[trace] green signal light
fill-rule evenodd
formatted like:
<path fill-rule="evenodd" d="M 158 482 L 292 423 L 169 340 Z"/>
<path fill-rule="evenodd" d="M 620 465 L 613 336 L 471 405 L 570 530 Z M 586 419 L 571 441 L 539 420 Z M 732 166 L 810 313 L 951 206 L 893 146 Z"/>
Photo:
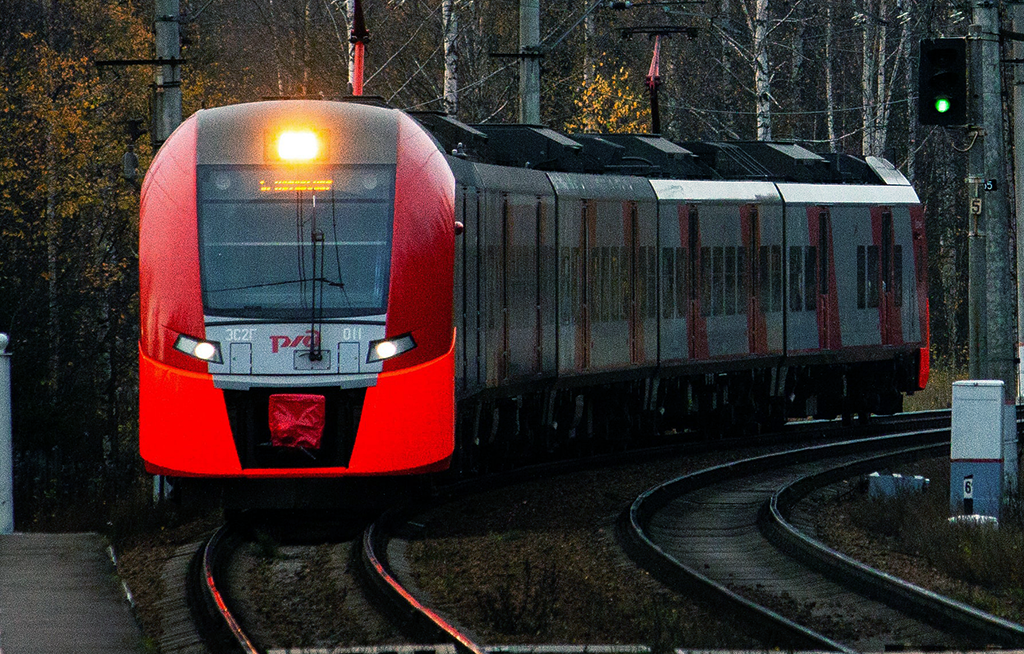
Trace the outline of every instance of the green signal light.
<path fill-rule="evenodd" d="M 935 111 L 941 114 L 947 113 L 952 107 L 950 100 L 946 98 L 936 98 L 934 105 Z"/>

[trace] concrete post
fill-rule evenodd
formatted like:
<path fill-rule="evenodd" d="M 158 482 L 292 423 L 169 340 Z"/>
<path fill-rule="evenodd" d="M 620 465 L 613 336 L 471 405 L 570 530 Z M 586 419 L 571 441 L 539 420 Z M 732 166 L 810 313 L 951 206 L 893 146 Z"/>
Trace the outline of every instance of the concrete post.
<path fill-rule="evenodd" d="M 1024 66 L 1014 64 L 1012 68 L 1013 74 L 1012 103 L 1014 151 L 1015 201 L 1017 257 L 1017 290 L 1024 288 L 1024 233 L 1024 194 L 1020 191 L 1024 190 Z M 1024 402 L 1024 340 L 1018 336 L 1018 371 L 1017 402 Z M 1019 33 L 1024 32 L 1024 4 L 1015 4 L 1007 6 L 1013 21 L 1013 30 Z M 1024 59 L 1024 40 L 1013 40 L 1012 59 Z M 1018 299 L 1018 311 L 1017 316 L 1018 334 L 1024 322 L 1024 303 Z"/>
<path fill-rule="evenodd" d="M 970 374 L 972 378 L 1000 380 L 1005 383 L 1007 401 L 1012 404 L 1017 396 L 1016 341 L 1017 329 L 1017 309 L 1015 261 L 1011 253 L 1011 238 L 1014 232 L 1008 209 L 1006 155 L 1003 134 L 1003 104 L 1001 74 L 999 9 L 987 0 L 974 0 L 969 39 L 969 49 L 972 138 L 977 137 L 969 156 L 968 184 L 971 224 L 970 260 L 971 296 Z"/>
<path fill-rule="evenodd" d="M 182 116 L 181 68 L 180 63 L 180 13 L 179 0 L 156 0 L 154 5 L 155 13 L 154 25 L 156 57 L 165 63 L 157 67 L 155 82 L 154 121 L 153 137 L 155 146 L 161 145 L 181 122 Z"/>
<path fill-rule="evenodd" d="M 519 122 L 525 124 L 540 124 L 540 15 L 539 0 L 520 0 L 520 103 Z"/>
<path fill-rule="evenodd" d="M 12 423 L 11 416 L 11 380 L 10 355 L 6 350 L 9 340 L 8 335 L 0 332 L 0 535 L 12 534 L 14 530 L 13 489 Z"/>

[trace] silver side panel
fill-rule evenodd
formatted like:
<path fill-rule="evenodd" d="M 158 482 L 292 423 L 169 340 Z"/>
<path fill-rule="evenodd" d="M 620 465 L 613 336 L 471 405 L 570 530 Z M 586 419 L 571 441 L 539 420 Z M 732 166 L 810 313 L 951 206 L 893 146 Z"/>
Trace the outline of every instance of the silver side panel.
<path fill-rule="evenodd" d="M 779 184 L 778 188 L 786 204 L 866 206 L 889 205 L 912 205 L 920 203 L 917 194 L 911 186 L 816 185 L 810 184 Z"/>
<path fill-rule="evenodd" d="M 691 180 L 650 180 L 659 201 L 704 202 L 746 204 L 778 203 L 779 199 L 778 189 L 773 183 L 761 182 L 695 181 Z"/>

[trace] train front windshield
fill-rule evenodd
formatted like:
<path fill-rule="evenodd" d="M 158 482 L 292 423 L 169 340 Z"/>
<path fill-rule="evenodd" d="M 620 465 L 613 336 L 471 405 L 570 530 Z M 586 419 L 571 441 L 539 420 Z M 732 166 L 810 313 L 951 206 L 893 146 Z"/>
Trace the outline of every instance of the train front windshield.
<path fill-rule="evenodd" d="M 249 317 L 289 321 L 324 319 L 385 313 L 389 278 L 395 170 L 393 166 L 375 165 L 287 168 L 263 166 L 200 165 L 197 179 L 201 274 L 206 315 Z"/>

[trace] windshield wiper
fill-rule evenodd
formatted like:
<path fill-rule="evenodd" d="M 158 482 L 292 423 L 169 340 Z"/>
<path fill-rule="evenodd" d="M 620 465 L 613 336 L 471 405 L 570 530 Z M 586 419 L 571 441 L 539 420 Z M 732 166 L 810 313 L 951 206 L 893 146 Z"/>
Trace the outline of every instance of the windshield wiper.
<path fill-rule="evenodd" d="M 303 284 L 311 282 L 318 282 L 332 287 L 343 288 L 345 287 L 344 283 L 337 281 L 333 281 L 323 277 L 310 278 L 271 282 L 218 289 L 207 289 L 207 293 L 215 293 L 232 291 L 247 290 L 270 287 L 294 284 Z"/>

